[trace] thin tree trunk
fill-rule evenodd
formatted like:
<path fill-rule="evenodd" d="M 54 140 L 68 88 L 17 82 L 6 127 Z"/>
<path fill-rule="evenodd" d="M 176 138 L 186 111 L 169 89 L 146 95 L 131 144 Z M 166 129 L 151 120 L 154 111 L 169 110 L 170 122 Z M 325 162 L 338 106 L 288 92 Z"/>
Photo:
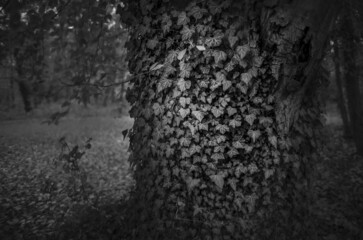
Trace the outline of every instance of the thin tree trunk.
<path fill-rule="evenodd" d="M 31 89 L 29 85 L 30 84 L 25 81 L 27 80 L 19 79 L 18 82 L 18 84 L 20 92 L 23 102 L 24 106 L 24 110 L 27 112 L 29 112 L 32 110 L 31 97 Z"/>
<path fill-rule="evenodd" d="M 334 55 L 335 73 L 335 78 L 337 86 L 338 94 L 338 104 L 343 122 L 344 130 L 344 136 L 349 137 L 351 136 L 352 132 L 350 128 L 351 124 L 349 123 L 348 114 L 348 113 L 345 102 L 343 87 L 341 76 L 340 65 L 339 50 L 337 41 L 335 41 L 334 44 Z"/>

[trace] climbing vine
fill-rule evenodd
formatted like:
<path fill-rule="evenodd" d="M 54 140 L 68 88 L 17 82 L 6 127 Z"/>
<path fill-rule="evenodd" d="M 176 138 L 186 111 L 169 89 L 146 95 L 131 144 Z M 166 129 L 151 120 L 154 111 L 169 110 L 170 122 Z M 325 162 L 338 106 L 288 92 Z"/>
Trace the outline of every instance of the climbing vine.
<path fill-rule="evenodd" d="M 222 239 L 259 239 L 270 236 L 278 236 L 282 239 L 297 239 L 307 228 L 302 224 L 306 210 L 303 200 L 310 199 L 304 191 L 308 188 L 307 168 L 313 148 L 310 139 L 314 134 L 313 127 L 319 124 L 319 106 L 313 102 L 315 91 L 313 87 L 306 87 L 306 78 L 311 57 L 311 36 L 302 16 L 293 18 L 288 9 L 274 4 L 255 1 L 192 1 L 184 8 L 179 8 L 170 0 L 156 1 L 143 0 L 124 4 L 119 10 L 122 20 L 132 29 L 128 47 L 129 69 L 133 76 L 127 98 L 132 105 L 130 114 L 136 121 L 129 133 L 131 155 L 129 159 L 135 170 L 136 185 L 133 197 L 134 206 L 130 221 L 135 225 L 131 234 L 140 239 L 160 239 L 170 237 L 185 239 L 189 238 Z"/>

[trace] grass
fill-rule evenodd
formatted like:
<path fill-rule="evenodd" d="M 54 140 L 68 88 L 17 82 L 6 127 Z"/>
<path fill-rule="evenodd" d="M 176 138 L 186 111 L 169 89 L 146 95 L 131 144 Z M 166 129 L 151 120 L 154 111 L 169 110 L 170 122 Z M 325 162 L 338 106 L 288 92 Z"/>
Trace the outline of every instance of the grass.
<path fill-rule="evenodd" d="M 25 119 L 17 117 L 0 122 L 0 179 L 1 183 L 0 192 L 0 239 L 8 240 L 17 239 L 53 239 L 57 240 L 80 239 L 122 239 L 122 231 L 124 220 L 122 199 L 126 199 L 133 183 L 128 162 L 128 141 L 123 139 L 121 131 L 131 127 L 133 120 L 127 117 L 115 118 L 106 115 L 106 110 L 91 109 L 81 111 L 82 116 L 70 115 L 60 121 L 59 125 L 41 124 L 44 112 L 32 118 Z M 328 240 L 344 239 L 348 240 L 363 239 L 363 178 L 363 159 L 354 155 L 354 149 L 351 143 L 342 138 L 339 118 L 333 113 L 328 113 L 325 131 L 325 145 L 320 149 L 321 157 L 320 162 L 314 163 L 317 174 L 313 178 L 313 190 L 316 198 L 312 207 L 317 239 Z M 69 152 L 75 146 L 79 146 L 79 151 L 87 152 L 79 160 L 80 171 L 64 170 L 71 164 L 66 161 Z M 90 137 L 91 148 L 87 150 L 86 145 Z M 62 137 L 65 141 L 59 141 Z"/>

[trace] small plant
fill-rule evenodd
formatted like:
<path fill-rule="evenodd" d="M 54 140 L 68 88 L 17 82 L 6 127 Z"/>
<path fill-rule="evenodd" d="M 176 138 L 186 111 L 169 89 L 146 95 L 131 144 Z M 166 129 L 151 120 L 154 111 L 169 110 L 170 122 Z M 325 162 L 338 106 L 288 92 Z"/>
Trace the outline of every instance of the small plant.
<path fill-rule="evenodd" d="M 68 196 L 73 200 L 82 200 L 87 201 L 92 190 L 92 186 L 87 183 L 87 175 L 85 171 L 80 167 L 79 162 L 86 152 L 86 150 L 91 149 L 91 138 L 88 138 L 85 142 L 83 146 L 76 145 L 72 147 L 67 143 L 65 137 L 59 138 L 59 142 L 61 145 L 61 151 L 58 157 L 54 162 L 56 167 L 60 166 L 62 170 L 63 170 L 67 177 L 67 182 L 66 191 Z"/>

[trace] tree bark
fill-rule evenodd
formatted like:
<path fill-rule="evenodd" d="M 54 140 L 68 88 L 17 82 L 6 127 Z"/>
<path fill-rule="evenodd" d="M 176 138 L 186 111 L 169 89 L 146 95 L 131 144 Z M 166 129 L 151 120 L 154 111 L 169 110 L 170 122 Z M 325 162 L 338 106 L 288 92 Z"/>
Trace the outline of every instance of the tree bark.
<path fill-rule="evenodd" d="M 130 1 L 124 19 L 133 26 L 129 43 L 129 70 L 133 76 L 127 97 L 132 106 L 129 114 L 136 120 L 130 134 L 130 161 L 134 168 L 136 184 L 132 197 L 130 209 L 130 234 L 137 239 L 308 239 L 309 191 L 309 175 L 313 146 L 314 129 L 319 123 L 320 112 L 317 98 L 317 70 L 336 9 L 325 6 L 318 1 L 307 1 L 313 5 L 287 4 L 282 4 L 277 1 L 220 1 L 216 3 L 201 1 L 192 1 L 185 9 L 179 4 L 176 9 L 169 1 L 144 1 L 140 4 Z M 324 6 L 325 16 L 317 14 Z M 319 19 L 320 29 L 316 28 L 315 20 Z M 303 11 L 297 15 L 297 9 Z"/>

